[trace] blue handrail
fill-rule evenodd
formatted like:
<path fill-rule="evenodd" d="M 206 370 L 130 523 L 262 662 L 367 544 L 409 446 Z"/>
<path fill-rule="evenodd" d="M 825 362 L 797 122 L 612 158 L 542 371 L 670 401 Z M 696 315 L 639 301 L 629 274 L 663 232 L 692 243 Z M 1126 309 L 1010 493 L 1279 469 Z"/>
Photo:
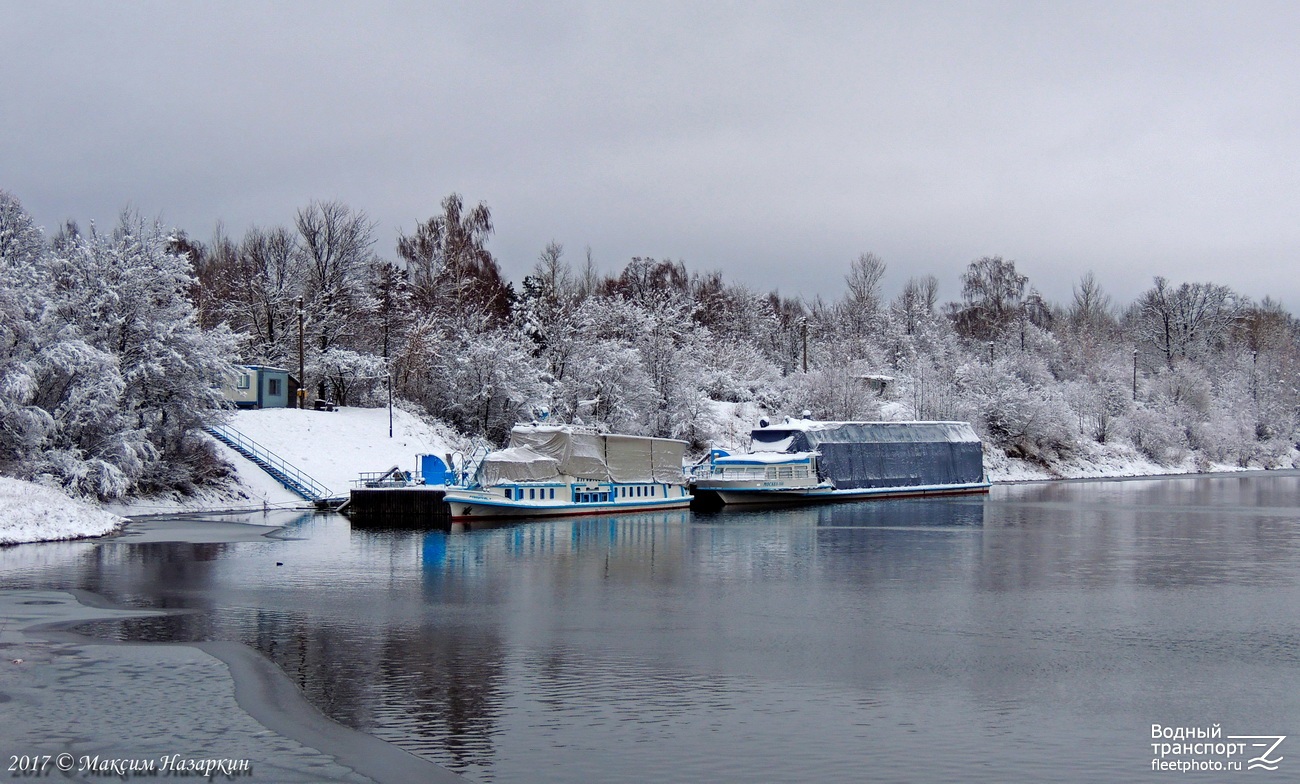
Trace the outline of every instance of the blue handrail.
<path fill-rule="evenodd" d="M 330 497 L 330 490 L 302 471 L 242 433 L 227 426 L 212 426 L 204 429 L 210 434 L 256 464 L 288 489 L 306 500 L 314 501 Z"/>

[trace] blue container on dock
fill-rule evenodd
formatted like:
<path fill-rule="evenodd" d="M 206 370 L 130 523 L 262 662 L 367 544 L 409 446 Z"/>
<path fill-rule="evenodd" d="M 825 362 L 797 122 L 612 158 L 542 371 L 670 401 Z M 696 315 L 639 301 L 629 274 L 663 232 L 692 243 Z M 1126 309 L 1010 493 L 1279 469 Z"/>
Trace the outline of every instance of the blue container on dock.
<path fill-rule="evenodd" d="M 420 470 L 425 485 L 453 484 L 453 478 L 446 463 L 436 455 L 428 454 L 419 454 Z"/>

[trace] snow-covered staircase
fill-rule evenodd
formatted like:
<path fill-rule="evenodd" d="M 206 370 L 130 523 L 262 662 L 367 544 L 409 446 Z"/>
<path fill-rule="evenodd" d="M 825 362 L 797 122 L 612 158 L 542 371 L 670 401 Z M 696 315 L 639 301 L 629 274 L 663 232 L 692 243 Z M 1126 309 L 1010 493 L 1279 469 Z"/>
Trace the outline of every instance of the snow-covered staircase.
<path fill-rule="evenodd" d="M 258 466 L 292 492 L 309 501 L 318 502 L 331 498 L 329 489 L 239 431 L 223 426 L 206 427 L 208 433 Z"/>

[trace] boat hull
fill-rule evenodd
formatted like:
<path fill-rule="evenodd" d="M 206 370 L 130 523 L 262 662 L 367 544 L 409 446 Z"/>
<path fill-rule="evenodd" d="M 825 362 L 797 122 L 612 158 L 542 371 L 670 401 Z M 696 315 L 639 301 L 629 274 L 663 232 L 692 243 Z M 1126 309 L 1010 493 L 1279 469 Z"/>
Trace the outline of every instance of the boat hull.
<path fill-rule="evenodd" d="M 780 487 L 730 486 L 722 482 L 701 482 L 696 485 L 697 491 L 714 494 L 723 503 L 729 505 L 806 503 L 920 497 L 987 493 L 991 485 L 988 481 L 956 485 L 900 486 L 868 488 L 835 489 L 824 485 L 809 487 Z"/>
<path fill-rule="evenodd" d="M 448 491 L 444 499 L 450 511 L 451 519 L 457 521 L 471 519 L 514 519 L 618 514 L 688 508 L 692 499 L 689 494 L 678 497 L 637 499 L 620 502 L 550 503 L 539 501 L 508 500 L 491 494 L 472 491 Z"/>

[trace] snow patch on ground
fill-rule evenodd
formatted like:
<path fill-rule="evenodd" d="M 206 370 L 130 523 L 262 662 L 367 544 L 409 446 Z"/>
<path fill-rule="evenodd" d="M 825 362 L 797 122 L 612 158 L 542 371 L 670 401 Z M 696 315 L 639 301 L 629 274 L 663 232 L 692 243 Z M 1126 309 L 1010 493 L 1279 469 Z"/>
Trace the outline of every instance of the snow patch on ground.
<path fill-rule="evenodd" d="M 0 477 L 0 545 L 28 542 L 63 540 L 100 536 L 117 531 L 126 520 L 85 502 L 73 499 L 59 490 L 25 481 Z"/>
<path fill-rule="evenodd" d="M 985 469 L 994 482 L 1033 481 L 1053 479 L 1136 477 L 1178 474 L 1211 473 L 1257 470 L 1262 466 L 1243 467 L 1236 465 L 1210 462 L 1191 454 L 1177 462 L 1164 464 L 1153 461 L 1122 441 L 1105 444 L 1084 444 L 1078 453 L 1047 468 L 1018 459 L 1009 458 L 998 450 L 985 449 Z M 1294 467 L 1300 454 L 1294 453 L 1275 467 Z"/>

